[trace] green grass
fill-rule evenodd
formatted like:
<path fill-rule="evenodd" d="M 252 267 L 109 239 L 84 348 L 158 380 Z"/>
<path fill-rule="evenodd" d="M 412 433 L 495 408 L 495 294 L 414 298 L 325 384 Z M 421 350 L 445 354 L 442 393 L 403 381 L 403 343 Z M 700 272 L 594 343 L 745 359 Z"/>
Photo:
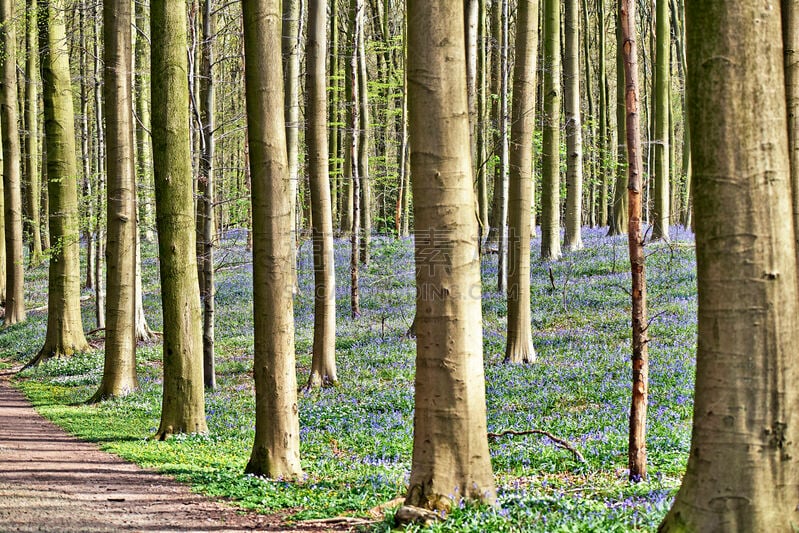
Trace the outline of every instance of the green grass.
<path fill-rule="evenodd" d="M 538 363 L 526 366 L 504 366 L 505 298 L 493 291 L 496 257 L 484 259 L 484 344 L 489 431 L 544 429 L 572 442 L 587 457 L 584 465 L 542 436 L 507 437 L 490 442 L 498 490 L 497 507 L 464 506 L 427 531 L 653 531 L 669 506 L 685 466 L 690 435 L 695 339 L 695 273 L 692 247 L 657 245 L 648 247 L 650 316 L 657 316 L 652 323 L 649 435 L 650 479 L 634 485 L 626 481 L 627 412 L 629 399 L 629 284 L 624 240 L 586 231 L 586 249 L 555 263 L 533 263 L 533 327 Z M 414 341 L 402 338 L 413 317 L 412 247 L 408 241 L 375 238 L 372 263 L 362 270 L 363 317 L 349 319 L 348 287 L 338 287 L 337 351 L 340 385 L 300 396 L 301 452 L 305 477 L 297 483 L 243 475 L 254 435 L 250 266 L 218 269 L 217 364 L 219 388 L 207 395 L 208 436 L 178 436 L 164 443 L 149 439 L 159 426 L 161 350 L 158 344 L 138 348 L 139 390 L 127 397 L 92 406 L 83 404 L 97 388 L 101 375 L 102 349 L 66 359 L 53 360 L 23 373 L 16 381 L 42 414 L 81 438 L 99 443 L 101 448 L 189 483 L 198 492 L 234 500 L 240 506 L 262 512 L 285 512 L 291 521 L 341 515 L 364 516 L 370 508 L 404 494 L 410 467 L 412 436 Z M 299 292 L 295 303 L 298 382 L 303 384 L 309 374 L 312 331 L 312 277 L 309 244 L 300 247 Z M 0 332 L 0 351 L 8 364 L 28 361 L 43 341 L 45 314 L 32 313 L 28 322 Z M 160 330 L 157 267 L 153 247 L 146 247 L 144 266 L 148 321 Z M 46 299 L 46 268 L 28 272 L 28 299 L 40 306 Z M 347 244 L 338 243 L 337 280 L 347 281 Z M 239 261 L 247 255 L 238 245 L 223 244 L 228 262 Z M 93 327 L 91 301 L 84 302 L 84 326 Z M 391 529 L 391 514 L 373 528 L 378 531 Z"/>

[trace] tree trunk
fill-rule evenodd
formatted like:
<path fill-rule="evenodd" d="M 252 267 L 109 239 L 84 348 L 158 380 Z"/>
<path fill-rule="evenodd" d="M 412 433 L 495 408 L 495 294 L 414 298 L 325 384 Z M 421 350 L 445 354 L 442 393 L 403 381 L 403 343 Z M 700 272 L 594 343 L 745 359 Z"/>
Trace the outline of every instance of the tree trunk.
<path fill-rule="evenodd" d="M 560 39 L 560 0 L 545 0 L 544 19 L 542 24 L 544 69 L 543 84 L 544 115 L 543 122 L 541 229 L 542 233 L 541 248 L 541 259 L 545 261 L 557 260 L 561 257 L 560 236 L 560 114 L 561 110 Z"/>
<path fill-rule="evenodd" d="M 628 230 L 628 213 L 627 174 L 626 119 L 624 65 L 622 50 L 623 50 L 623 38 L 621 28 L 621 12 L 617 7 L 616 26 L 617 49 L 616 72 L 616 111 L 617 129 L 616 176 L 613 199 L 613 206 L 608 234 L 612 236 L 625 234 Z"/>
<path fill-rule="evenodd" d="M 532 139 L 535 126 L 536 61 L 538 53 L 538 0 L 521 0 L 518 6 L 517 17 L 513 90 L 513 102 L 511 119 L 509 211 L 509 263 L 507 301 L 507 334 L 505 361 L 515 363 L 533 363 L 536 357 L 532 340 L 530 298 L 530 248 L 531 234 L 530 213 L 533 203 L 534 190 L 533 183 L 533 152 Z"/>
<path fill-rule="evenodd" d="M 365 34 L 365 24 L 364 7 L 361 0 L 359 5 L 360 21 L 357 27 L 356 37 L 357 41 L 357 76 L 359 104 L 359 123 L 358 130 L 359 134 L 358 149 L 358 174 L 360 189 L 360 227 L 362 235 L 360 245 L 360 262 L 367 266 L 370 260 L 370 245 L 372 226 L 372 197 L 369 164 L 370 138 L 370 124 L 368 82 L 366 63 Z"/>
<path fill-rule="evenodd" d="M 329 100 L 328 112 L 329 132 L 329 170 L 330 180 L 331 214 L 333 227 L 339 227 L 341 211 L 338 207 L 343 179 L 342 158 L 339 146 L 341 125 L 340 99 L 341 87 L 339 48 L 339 0 L 330 0 L 330 22 L 329 73 L 328 83 L 331 96 Z"/>
<path fill-rule="evenodd" d="M 4 325 L 10 325 L 23 322 L 26 317 L 24 295 L 24 273 L 21 176 L 20 169 L 20 140 L 18 126 L 18 98 L 16 72 L 16 35 L 14 19 L 14 5 L 12 0 L 0 0 L 0 49 L 2 53 L 2 85 L 0 85 L 0 108 L 3 158 L 4 234 L 6 253 L 6 291 Z"/>
<path fill-rule="evenodd" d="M 439 0 L 408 0 L 408 63 L 410 130 L 414 203 L 417 300 L 416 313 L 417 352 L 415 388 L 414 444 L 407 504 L 448 511 L 462 499 L 494 502 L 495 490 L 487 442 L 483 358 L 479 259 L 470 145 L 466 83 L 462 4 Z"/>
<path fill-rule="evenodd" d="M 152 108 L 153 155 L 156 199 L 156 220 L 158 232 L 163 323 L 164 382 L 161 421 L 156 438 L 164 440 L 174 433 L 206 433 L 207 429 L 204 408 L 201 324 L 201 317 L 197 273 L 194 210 L 189 132 L 189 96 L 187 54 L 187 26 L 185 0 L 152 0 L 150 18 L 152 80 L 151 85 L 152 100 L 161 104 Z"/>
<path fill-rule="evenodd" d="M 299 422 L 297 414 L 297 389 L 294 352 L 293 277 L 294 237 L 292 233 L 290 179 L 285 141 L 284 97 L 280 67 L 281 18 L 278 0 L 242 3 L 244 17 L 245 79 L 249 146 L 252 174 L 254 325 L 254 368 L 256 392 L 256 426 L 255 439 L 246 472 L 276 478 L 295 478 L 302 474 L 299 452 Z"/>
<path fill-rule="evenodd" d="M 299 94 L 300 80 L 300 29 L 301 7 L 302 0 L 282 0 L 282 35 L 281 44 L 283 68 L 287 156 L 291 184 L 293 232 L 296 238 L 301 225 L 297 223 L 300 216 L 297 212 L 299 173 L 299 146 L 300 112 Z M 296 265 L 294 275 L 296 280 Z"/>
<path fill-rule="evenodd" d="M 215 89 L 213 67 L 215 61 L 214 48 L 214 41 L 216 30 L 215 16 L 211 0 L 203 0 L 200 78 L 200 92 L 201 148 L 197 189 L 197 253 L 199 288 L 202 308 L 203 326 L 202 325 L 204 387 L 210 390 L 215 389 L 216 385 L 214 346 L 215 346 L 215 302 L 214 249 L 216 237 L 214 212 L 215 190 L 214 160 L 216 139 Z"/>
<path fill-rule="evenodd" d="M 784 64 L 780 14 L 778 7 L 746 2 L 686 2 L 686 17 L 690 130 L 697 142 L 692 144 L 694 179 L 698 298 L 698 340 L 693 433 L 686 473 L 674 503 L 660 527 L 661 532 L 695 531 L 791 531 L 797 522 L 797 428 L 796 347 L 799 342 L 797 263 L 792 220 L 789 143 L 783 72 Z"/>
<path fill-rule="evenodd" d="M 41 231 L 39 221 L 41 214 L 41 182 L 39 154 L 38 94 L 37 81 L 39 77 L 38 68 L 38 57 L 39 53 L 37 37 L 37 10 L 35 0 L 26 0 L 26 41 L 25 86 L 24 110 L 27 133 L 23 138 L 25 157 L 25 173 L 23 177 L 27 191 L 25 199 L 26 204 L 28 231 L 30 239 L 30 246 L 29 265 L 35 267 L 41 264 L 43 260 Z"/>
<path fill-rule="evenodd" d="M 669 138 L 670 134 L 669 115 L 671 104 L 670 78 L 671 56 L 670 52 L 671 46 L 670 14 L 668 0 L 656 0 L 656 25 L 655 78 L 655 92 L 653 102 L 654 120 L 655 124 L 654 131 L 655 141 L 651 143 L 654 151 L 654 197 L 652 218 L 653 222 L 652 240 L 669 240 L 670 210 L 670 183 Z"/>
<path fill-rule="evenodd" d="M 501 116 L 499 121 L 500 153 L 500 172 L 497 176 L 499 180 L 494 184 L 501 189 L 498 201 L 498 246 L 497 250 L 498 264 L 497 291 L 503 294 L 506 290 L 507 284 L 508 214 L 509 162 L 508 121 L 509 75 L 510 64 L 509 57 L 509 0 L 501 0 L 502 10 L 502 21 L 503 25 L 500 57 L 502 62 L 500 103 L 499 112 Z"/>
<path fill-rule="evenodd" d="M 337 381 L 335 354 L 335 282 L 333 234 L 328 164 L 326 58 L 327 39 L 326 30 L 326 0 L 309 0 L 308 37 L 306 48 L 306 138 L 308 153 L 308 173 L 310 181 L 311 204 L 313 224 L 312 229 L 315 290 L 314 295 L 314 324 L 312 366 L 307 388 L 332 385 Z"/>
<path fill-rule="evenodd" d="M 105 127 L 102 120 L 104 104 L 102 96 L 102 74 L 100 42 L 99 36 L 102 32 L 100 21 L 102 14 L 97 12 L 99 4 L 93 2 L 91 16 L 94 28 L 93 53 L 93 88 L 96 120 L 96 138 L 94 159 L 96 163 L 96 172 L 97 180 L 94 197 L 96 218 L 93 235 L 95 243 L 95 254 L 94 271 L 96 303 L 95 308 L 96 328 L 105 328 L 105 288 L 103 272 L 105 253 L 105 221 L 103 220 L 106 183 L 105 154 L 106 150 L 105 137 Z M 130 68 L 131 63 L 129 61 L 125 68 Z"/>
<path fill-rule="evenodd" d="M 489 211 L 487 153 L 487 128 L 485 123 L 487 102 L 486 90 L 487 58 L 486 42 L 487 38 L 486 9 L 487 0 L 478 0 L 478 28 L 477 37 L 478 41 L 477 60 L 477 90 L 476 98 L 477 102 L 476 131 L 476 157 L 478 217 L 481 245 L 489 230 Z"/>
<path fill-rule="evenodd" d="M 99 389 L 92 398 L 92 402 L 107 398 L 126 395 L 137 388 L 136 362 L 135 307 L 135 289 L 137 224 L 134 140 L 131 64 L 131 2 L 104 2 L 103 8 L 104 75 L 105 123 L 109 140 L 107 154 L 108 183 L 107 188 L 107 297 L 105 313 L 107 319 L 103 376 Z"/>
<path fill-rule="evenodd" d="M 565 24 L 564 85 L 567 152 L 567 191 L 564 245 L 567 250 L 574 251 L 582 249 L 583 245 L 581 236 L 583 189 L 583 150 L 580 96 L 580 72 L 579 51 L 580 47 L 579 30 L 579 0 L 565 0 Z"/>
<path fill-rule="evenodd" d="M 359 160 L 361 155 L 360 145 L 361 137 L 357 132 L 360 124 L 360 108 L 358 75 L 359 65 L 358 60 L 359 42 L 358 38 L 363 19 L 361 12 L 363 7 L 362 0 L 351 0 L 349 12 L 349 41 L 347 49 L 353 53 L 348 55 L 349 62 L 346 82 L 348 86 L 348 96 L 347 101 L 351 103 L 348 109 L 348 129 L 351 133 L 349 137 L 348 155 L 349 167 L 351 202 L 349 209 L 351 217 L 350 293 L 351 299 L 351 316 L 355 318 L 360 316 L 359 275 L 361 224 L 361 185 Z"/>
<path fill-rule="evenodd" d="M 632 330 L 632 396 L 628 456 L 630 481 L 638 481 L 646 478 L 646 418 L 648 395 L 648 327 L 646 303 L 646 290 L 644 240 L 641 224 L 642 208 L 642 178 L 643 170 L 640 139 L 637 46 L 635 31 L 635 0 L 622 0 L 620 17 L 622 29 L 625 82 L 626 130 L 627 134 L 629 215 L 628 228 L 628 241 L 632 278 L 631 298 Z"/>
<path fill-rule="evenodd" d="M 89 348 L 82 327 L 80 304 L 79 230 L 77 187 L 78 177 L 75 146 L 73 101 L 63 18 L 64 6 L 61 1 L 40 0 L 38 13 L 44 107 L 50 239 L 51 243 L 48 282 L 48 310 L 47 331 L 44 345 L 28 366 L 34 365 L 53 356 L 67 356 Z"/>
<path fill-rule="evenodd" d="M 609 116 L 610 111 L 609 96 L 609 87 L 607 71 L 606 44 L 606 31 L 605 0 L 598 0 L 598 22 L 599 70 L 598 77 L 599 99 L 599 118 L 598 123 L 599 137 L 598 142 L 600 178 L 599 209 L 599 226 L 604 227 L 608 225 L 608 209 L 609 205 L 608 194 L 611 187 L 611 178 L 613 174 L 610 163 L 614 158 L 613 145 L 610 133 Z"/>
<path fill-rule="evenodd" d="M 154 223 L 152 185 L 152 140 L 149 131 L 151 127 L 150 112 L 149 31 L 148 33 L 149 0 L 136 0 L 135 5 L 136 33 L 135 38 L 135 74 L 134 81 L 136 118 L 137 122 L 135 129 L 137 150 L 136 154 L 137 178 L 139 194 L 138 203 L 140 207 L 139 212 L 139 228 L 146 242 L 153 242 L 155 238 L 153 227 Z"/>
<path fill-rule="evenodd" d="M 788 121 L 790 166 L 791 171 L 793 218 L 794 223 L 797 253 L 799 254 L 799 55 L 799 7 L 795 0 L 782 0 L 782 15 L 784 58 L 784 71 L 786 91 L 786 102 Z"/>

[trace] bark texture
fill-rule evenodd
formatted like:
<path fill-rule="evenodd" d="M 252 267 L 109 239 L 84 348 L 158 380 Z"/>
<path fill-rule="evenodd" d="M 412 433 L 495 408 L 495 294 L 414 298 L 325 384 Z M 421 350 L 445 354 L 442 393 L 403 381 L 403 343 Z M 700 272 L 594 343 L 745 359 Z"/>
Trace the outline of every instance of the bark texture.
<path fill-rule="evenodd" d="M 799 335 L 796 254 L 791 215 L 791 195 L 780 14 L 776 4 L 747 2 L 686 2 L 689 116 L 692 142 L 698 289 L 698 342 L 694 417 L 691 451 L 683 484 L 659 531 L 790 531 L 799 522 L 797 460 L 797 391 L 796 348 Z"/>
<path fill-rule="evenodd" d="M 560 241 L 560 124 L 561 100 L 560 29 L 560 0 L 546 0 L 544 5 L 543 24 L 543 59 L 544 63 L 543 90 L 544 113 L 543 122 L 541 224 L 541 259 L 546 261 L 557 260 L 562 256 Z"/>
<path fill-rule="evenodd" d="M 475 197 L 472 178 L 466 82 L 462 3 L 439 0 L 409 0 L 408 5 L 408 77 L 412 175 L 414 204 L 417 299 L 415 320 L 417 341 L 413 459 L 406 503 L 431 509 L 448 509 L 462 499 L 494 502 L 495 490 L 487 444 L 485 392 L 482 347 L 481 297 Z"/>
<path fill-rule="evenodd" d="M 294 347 L 293 290 L 294 237 L 292 233 L 290 182 L 286 148 L 283 93 L 280 56 L 281 18 L 279 0 L 243 3 L 244 24 L 245 82 L 249 148 L 252 182 L 254 320 L 254 369 L 256 393 L 256 432 L 247 472 L 274 478 L 293 478 L 301 475 L 299 448 L 299 428 Z"/>
<path fill-rule="evenodd" d="M 93 399 L 98 400 L 110 397 L 126 395 L 137 388 L 136 365 L 135 292 L 137 226 L 132 83 L 130 68 L 131 60 L 131 45 L 132 6 L 130 2 L 103 2 L 104 79 L 105 119 L 108 144 L 106 153 L 108 174 L 107 197 L 107 278 L 105 359 L 101 384 Z"/>
<path fill-rule="evenodd" d="M 4 234 L 6 246 L 6 274 L 5 325 L 11 325 L 25 321 L 23 235 L 20 139 L 18 125 L 18 98 L 16 72 L 16 36 L 14 14 L 14 2 L 10 0 L 0 0 L 0 56 L 2 60 L 2 77 L 0 81 L 0 115 L 2 134 L 4 212 L 5 219 Z"/>
<path fill-rule="evenodd" d="M 332 216 L 329 182 L 327 121 L 326 50 L 327 46 L 326 29 L 326 0 L 309 0 L 308 39 L 306 49 L 307 79 L 306 84 L 306 138 L 308 153 L 308 170 L 311 199 L 313 252 L 315 289 L 314 294 L 314 333 L 311 372 L 307 386 L 312 387 L 333 385 L 337 380 L 335 353 L 335 279 Z"/>
<path fill-rule="evenodd" d="M 532 138 L 535 125 L 536 62 L 538 51 L 538 37 L 537 26 L 538 0 L 521 0 L 518 6 L 517 29 L 513 89 L 513 102 L 511 119 L 509 213 L 509 261 L 507 303 L 508 310 L 505 361 L 515 363 L 533 363 L 536 357 L 532 341 L 530 298 L 530 255 L 531 225 L 530 214 L 533 203 L 533 151 Z"/>
<path fill-rule="evenodd" d="M 207 429 L 204 408 L 204 400 L 200 301 L 197 276 L 195 226 L 189 134 L 189 97 L 187 55 L 186 8 L 184 0 L 153 0 L 151 4 L 150 25 L 152 39 L 151 56 L 152 73 L 151 90 L 153 101 L 161 104 L 152 107 L 153 156 L 159 253 L 164 336 L 163 341 L 164 378 L 161 421 L 156 437 L 164 440 L 174 433 L 206 433 Z"/>
<path fill-rule="evenodd" d="M 70 355 L 88 348 L 82 325 L 80 305 L 79 236 L 77 186 L 78 174 L 75 146 L 73 99 L 63 18 L 64 6 L 60 0 L 54 1 L 42 0 L 39 4 L 39 39 L 43 88 L 50 243 L 50 256 L 48 280 L 48 310 L 47 331 L 44 345 L 29 365 L 33 365 L 51 356 Z"/>

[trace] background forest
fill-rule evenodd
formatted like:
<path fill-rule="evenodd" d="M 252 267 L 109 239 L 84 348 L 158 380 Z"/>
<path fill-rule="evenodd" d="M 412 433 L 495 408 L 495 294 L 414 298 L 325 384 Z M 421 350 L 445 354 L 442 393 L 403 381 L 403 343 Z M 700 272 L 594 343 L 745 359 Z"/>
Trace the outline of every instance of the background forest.
<path fill-rule="evenodd" d="M 730 401 L 723 422 L 740 430 L 708 463 L 749 462 L 777 461 L 790 479 L 793 392 L 782 393 L 789 380 L 785 331 L 799 332 L 788 303 L 796 299 L 796 191 L 791 191 L 786 96 L 792 70 L 781 54 L 792 47 L 793 2 L 765 15 L 753 6 L 684 6 L 682 1 L 472 0 L 461 2 L 401 0 L 174 0 L 94 3 L 81 0 L 0 0 L 2 59 L 3 225 L 0 282 L 5 324 L 0 341 L 5 364 L 26 363 L 18 383 L 45 414 L 73 432 L 127 458 L 174 475 L 203 492 L 293 520 L 347 518 L 346 524 L 381 529 L 407 523 L 411 529 L 601 531 L 696 529 L 730 514 L 745 531 L 786 525 L 785 505 L 791 498 L 756 465 L 749 481 L 734 480 L 718 490 L 687 481 L 667 517 L 681 478 L 707 480 L 689 440 L 697 335 L 712 330 L 705 353 L 744 358 L 697 399 L 694 443 L 714 442 L 713 394 Z M 738 21 L 761 17 L 774 36 L 762 65 L 752 52 L 765 37 Z M 718 304 L 730 295 L 727 275 L 751 309 L 768 318 L 745 321 L 744 311 Z M 749 129 L 744 94 L 763 102 L 769 126 Z M 740 36 L 751 48 L 722 39 L 686 49 L 685 32 Z M 751 394 L 758 408 L 742 407 L 743 370 L 767 383 Z M 712 176 L 761 176 L 765 178 L 727 192 Z M 692 146 L 686 115 L 691 104 L 696 130 L 719 142 Z M 713 72 L 710 59 L 728 54 L 746 68 Z M 752 70 L 739 95 L 720 82 Z M 718 220 L 735 206 L 741 213 L 723 234 Z M 689 511 L 694 489 L 710 511 Z M 721 511 L 712 501 L 753 501 Z M 744 446 L 740 419 L 756 444 Z M 746 227 L 760 244 L 744 247 Z M 708 297 L 696 308 L 697 282 Z M 692 186 L 692 169 L 709 180 Z M 772 202 L 768 215 L 750 206 Z"/>

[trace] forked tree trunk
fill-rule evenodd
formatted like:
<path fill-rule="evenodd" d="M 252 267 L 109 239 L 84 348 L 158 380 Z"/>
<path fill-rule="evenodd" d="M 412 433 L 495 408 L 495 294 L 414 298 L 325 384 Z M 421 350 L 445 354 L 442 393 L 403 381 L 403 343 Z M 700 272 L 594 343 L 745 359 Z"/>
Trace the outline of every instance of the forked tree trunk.
<path fill-rule="evenodd" d="M 533 165 L 533 147 L 531 141 L 535 127 L 536 62 L 538 51 L 538 0 L 521 0 L 518 6 L 517 16 L 514 75 L 513 80 L 513 101 L 511 119 L 509 211 L 509 261 L 507 303 L 508 310 L 505 361 L 515 363 L 533 363 L 536 356 L 532 341 L 530 287 L 530 248 L 531 234 L 530 213 L 533 203 L 534 189 L 532 169 Z"/>
<path fill-rule="evenodd" d="M 473 174 L 470 153 L 462 3 L 439 0 L 408 0 L 408 77 L 412 176 L 414 204 L 417 301 L 416 310 L 417 355 L 415 388 L 414 442 L 410 482 L 406 503 L 427 508 L 447 510 L 462 499 L 494 502 L 495 490 L 486 435 L 486 413 L 482 345 L 481 295 Z"/>
<path fill-rule="evenodd" d="M 642 226 L 642 181 L 643 169 L 640 138 L 637 45 L 635 30 L 635 0 L 622 0 L 620 7 L 622 32 L 624 45 L 622 51 L 624 60 L 628 174 L 629 217 L 628 224 L 628 241 L 632 280 L 631 294 L 632 334 L 632 399 L 630 412 L 628 460 L 630 481 L 645 480 L 647 473 L 646 436 L 646 419 L 648 396 L 648 346 L 644 241 Z"/>
<path fill-rule="evenodd" d="M 5 217 L 4 236 L 6 246 L 6 294 L 4 324 L 11 325 L 25 321 L 23 237 L 22 198 L 20 162 L 20 140 L 18 126 L 18 98 L 16 74 L 16 36 L 14 16 L 14 4 L 12 0 L 0 0 L 0 52 L 2 52 L 2 85 L 0 85 L 0 116 L 2 121 L 3 181 L 4 208 L 3 212 Z"/>
<path fill-rule="evenodd" d="M 152 76 L 151 81 L 152 100 L 161 104 L 152 107 L 153 158 L 155 174 L 156 218 L 158 233 L 164 334 L 163 339 L 164 381 L 161 419 L 156 438 L 164 440 L 174 433 L 207 433 L 204 405 L 201 320 L 197 273 L 194 210 L 189 132 L 189 98 L 187 54 L 187 21 L 184 0 L 152 0 L 150 18 Z"/>
<path fill-rule="evenodd" d="M 560 123 L 561 101 L 560 48 L 560 0 L 545 0 L 544 19 L 542 24 L 544 72 L 543 81 L 543 99 L 544 103 L 542 160 L 541 243 L 541 259 L 547 261 L 557 260 L 561 257 L 560 234 Z"/>
<path fill-rule="evenodd" d="M 581 230 L 582 218 L 583 184 L 583 150 L 580 96 L 579 29 L 579 0 L 565 0 L 565 15 L 564 84 L 567 154 L 567 189 L 564 246 L 567 250 L 573 251 L 583 249 Z"/>
<path fill-rule="evenodd" d="M 784 57 L 779 9 L 752 2 L 686 2 L 689 109 L 694 177 L 698 299 L 698 341 L 693 432 L 686 472 L 675 502 L 661 525 L 660 532 L 707 531 L 792 531 L 798 520 L 796 505 L 799 488 L 797 444 L 799 437 L 796 406 L 798 401 L 796 347 L 799 342 L 799 295 L 797 291 L 797 265 L 792 217 L 787 114 L 783 79 Z"/>
<path fill-rule="evenodd" d="M 309 0 L 308 37 L 306 48 L 306 136 L 313 225 L 312 229 L 314 272 L 314 325 L 311 373 L 307 384 L 308 388 L 333 385 L 337 380 L 335 353 L 335 280 L 332 215 L 329 183 L 327 121 L 326 50 L 327 46 L 326 25 L 326 0 Z"/>
<path fill-rule="evenodd" d="M 276 478 L 294 478 L 302 474 L 299 451 L 299 428 L 294 348 L 293 277 L 294 237 L 292 233 L 290 181 L 285 140 L 283 89 L 280 55 L 281 23 L 279 0 L 266 0 L 259 2 L 243 2 L 245 62 L 245 81 L 249 152 L 252 173 L 254 327 L 254 370 L 256 393 L 256 425 L 254 442 L 246 472 Z"/>
<path fill-rule="evenodd" d="M 67 356 L 89 348 L 82 327 L 80 304 L 79 231 L 77 185 L 78 177 L 75 146 L 73 101 L 63 18 L 64 4 L 60 1 L 40 0 L 39 5 L 39 40 L 42 70 L 49 213 L 49 227 L 51 244 L 48 280 L 48 310 L 47 331 L 44 345 L 28 366 L 32 366 L 52 356 Z"/>
<path fill-rule="evenodd" d="M 131 2 L 104 2 L 103 7 L 104 78 L 105 121 L 108 138 L 107 163 L 108 174 L 107 197 L 107 283 L 105 356 L 102 381 L 91 401 L 126 395 L 137 388 L 136 362 L 135 307 L 135 289 L 137 224 L 132 85 L 130 68 L 131 60 Z"/>

